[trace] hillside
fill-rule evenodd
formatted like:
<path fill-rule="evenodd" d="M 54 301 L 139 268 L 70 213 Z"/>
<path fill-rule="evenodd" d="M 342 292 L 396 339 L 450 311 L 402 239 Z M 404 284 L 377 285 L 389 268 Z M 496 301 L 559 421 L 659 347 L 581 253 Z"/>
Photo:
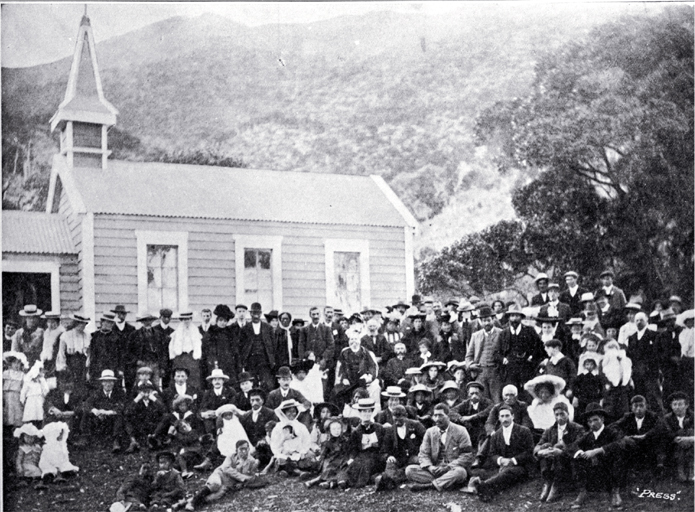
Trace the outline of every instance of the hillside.
<path fill-rule="evenodd" d="M 601 10 L 562 6 L 549 10 L 547 6 L 497 6 L 493 9 L 478 5 L 442 16 L 430 16 L 381 12 L 305 24 L 246 27 L 223 17 L 173 18 L 101 43 L 98 52 L 106 96 L 120 111 L 118 130 L 133 138 L 111 139 L 117 156 L 140 159 L 147 149 L 211 148 L 240 158 L 251 167 L 309 171 L 383 175 L 423 224 L 423 243 L 436 249 L 467 232 L 511 215 L 509 178 L 502 183 L 485 152 L 476 151 L 472 130 L 477 113 L 496 101 L 524 95 L 529 89 L 537 56 L 585 33 L 596 23 L 620 12 L 617 6 L 606 6 Z M 4 138 L 16 132 L 18 139 L 45 136 L 47 123 L 63 96 L 70 62 L 68 58 L 51 64 L 30 68 L 2 69 Z M 11 157 L 3 154 L 3 167 Z"/>

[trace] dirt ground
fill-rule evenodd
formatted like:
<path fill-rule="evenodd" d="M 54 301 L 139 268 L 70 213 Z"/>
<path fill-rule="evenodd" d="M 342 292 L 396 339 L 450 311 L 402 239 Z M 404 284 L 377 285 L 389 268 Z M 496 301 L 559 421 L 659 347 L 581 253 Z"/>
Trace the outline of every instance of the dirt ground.
<path fill-rule="evenodd" d="M 273 475 L 270 486 L 256 490 L 242 490 L 202 509 L 213 512 L 353 512 L 365 510 L 372 512 L 451 512 L 468 511 L 483 512 L 500 511 L 521 512 L 535 510 L 555 512 L 568 510 L 576 494 L 572 491 L 555 504 L 542 504 L 537 500 L 541 487 L 541 480 L 535 479 L 505 492 L 490 503 L 483 504 L 475 497 L 456 491 L 440 493 L 433 491 L 413 493 L 405 489 L 373 494 L 373 486 L 362 489 L 335 490 L 307 489 L 295 478 L 280 478 Z M 46 512 L 50 511 L 71 512 L 97 512 L 108 511 L 119 485 L 129 475 L 137 471 L 140 464 L 150 460 L 151 455 L 145 450 L 132 455 L 112 455 L 106 447 L 90 446 L 82 450 L 71 452 L 71 461 L 80 467 L 79 475 L 62 484 L 51 484 L 46 491 L 37 491 L 30 487 L 19 487 L 16 479 L 6 471 L 3 486 L 4 503 L 2 509 L 7 512 Z M 678 484 L 668 473 L 665 478 L 655 482 L 645 475 L 631 479 L 629 493 L 623 493 L 625 511 L 659 512 L 664 511 L 693 511 L 693 484 Z M 591 495 L 583 510 L 589 512 L 606 512 L 610 510 L 608 493 Z M 186 481 L 187 492 L 192 493 L 204 484 L 207 474 L 199 474 Z M 675 494 L 675 500 L 656 499 L 649 492 Z"/>

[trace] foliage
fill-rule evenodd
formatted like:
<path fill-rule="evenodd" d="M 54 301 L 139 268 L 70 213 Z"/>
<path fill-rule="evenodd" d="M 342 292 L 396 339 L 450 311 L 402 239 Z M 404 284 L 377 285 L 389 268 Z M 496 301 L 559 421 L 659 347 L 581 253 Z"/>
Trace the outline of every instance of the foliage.
<path fill-rule="evenodd" d="M 425 293 L 436 293 L 442 295 L 467 295 L 472 292 L 485 295 L 502 290 L 515 289 L 515 283 L 527 270 L 530 262 L 524 247 L 522 223 L 515 221 L 502 221 L 480 232 L 467 235 L 449 247 L 444 248 L 441 252 L 423 261 L 418 268 L 418 279 L 421 291 Z"/>
<path fill-rule="evenodd" d="M 543 178 L 515 194 L 514 207 L 527 227 L 524 234 L 527 246 L 541 267 L 549 265 L 583 269 L 584 274 L 594 278 L 606 264 L 615 267 L 620 278 L 634 286 L 641 286 L 651 298 L 674 292 L 693 297 L 693 8 L 668 8 L 658 17 L 631 17 L 599 27 L 584 41 L 575 42 L 543 57 L 538 64 L 532 93 L 524 98 L 497 104 L 480 115 L 476 129 L 480 141 L 496 145 L 501 171 L 511 167 L 544 168 Z"/>

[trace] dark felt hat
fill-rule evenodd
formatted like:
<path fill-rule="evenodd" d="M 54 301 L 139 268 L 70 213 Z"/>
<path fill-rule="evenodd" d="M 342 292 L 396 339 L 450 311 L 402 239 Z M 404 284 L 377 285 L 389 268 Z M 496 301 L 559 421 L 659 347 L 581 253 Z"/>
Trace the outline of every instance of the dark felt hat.
<path fill-rule="evenodd" d="M 588 420 L 591 416 L 598 415 L 602 416 L 605 419 L 608 415 L 607 411 L 604 410 L 599 403 L 593 402 L 587 405 L 587 407 L 582 417 L 584 421 Z"/>
<path fill-rule="evenodd" d="M 287 377 L 291 378 L 292 374 L 290 368 L 287 366 L 283 366 L 278 369 L 276 376 L 276 378 L 280 378 Z"/>
<path fill-rule="evenodd" d="M 216 317 L 223 318 L 228 320 L 233 319 L 235 315 L 227 305 L 223 304 L 219 304 L 213 309 L 213 313 Z"/>
<path fill-rule="evenodd" d="M 251 304 L 250 311 L 259 313 L 262 312 L 262 307 L 260 303 L 256 302 L 255 302 Z"/>

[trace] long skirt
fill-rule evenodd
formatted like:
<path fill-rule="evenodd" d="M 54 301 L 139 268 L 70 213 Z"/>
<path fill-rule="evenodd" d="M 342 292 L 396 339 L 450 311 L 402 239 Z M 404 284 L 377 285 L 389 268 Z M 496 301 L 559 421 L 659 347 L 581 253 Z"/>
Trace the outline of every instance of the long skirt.
<path fill-rule="evenodd" d="M 359 453 L 348 467 L 347 473 L 348 477 L 348 483 L 351 487 L 358 488 L 364 487 L 369 484 L 371 476 L 381 472 L 383 469 L 383 464 L 380 459 L 379 453 L 375 451 L 365 451 Z"/>

